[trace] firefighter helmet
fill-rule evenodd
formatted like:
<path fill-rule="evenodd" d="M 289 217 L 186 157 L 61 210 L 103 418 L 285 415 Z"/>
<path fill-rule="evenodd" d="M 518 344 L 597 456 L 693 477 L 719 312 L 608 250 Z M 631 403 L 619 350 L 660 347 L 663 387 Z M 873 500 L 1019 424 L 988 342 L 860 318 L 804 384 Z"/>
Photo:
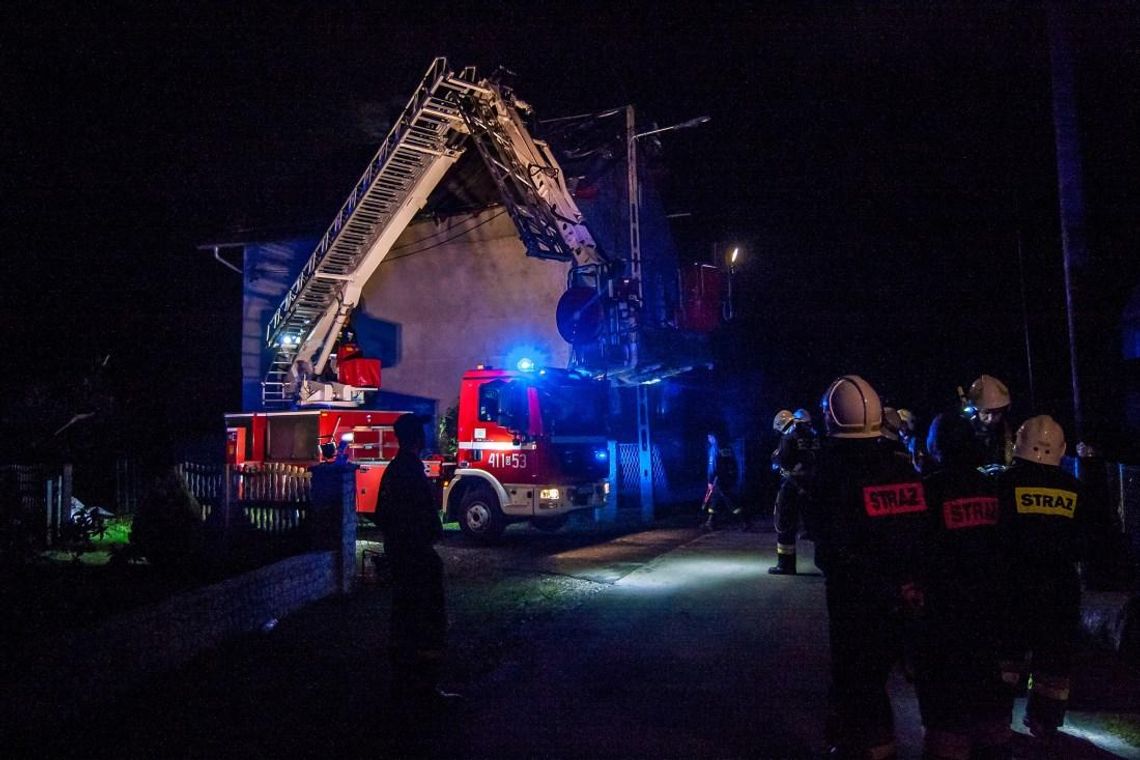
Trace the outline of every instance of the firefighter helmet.
<path fill-rule="evenodd" d="M 812 417 L 808 409 L 800 408 L 794 411 L 795 422 L 803 424 L 811 424 L 812 420 Z"/>
<path fill-rule="evenodd" d="M 792 426 L 795 421 L 795 417 L 791 411 L 786 409 L 778 411 L 773 421 L 773 429 L 778 433 L 782 435 Z"/>
<path fill-rule="evenodd" d="M 998 410 L 1008 408 L 1011 403 L 1011 397 L 1007 386 L 1000 380 L 991 376 L 983 374 L 974 381 L 969 388 L 968 395 L 969 400 L 974 407 L 979 410 Z"/>
<path fill-rule="evenodd" d="M 828 388 L 821 401 L 821 405 L 828 435 L 838 438 L 875 438 L 879 436 L 882 420 L 882 409 L 880 399 L 877 393 L 867 381 L 858 375 L 844 375 L 833 381 Z"/>
<path fill-rule="evenodd" d="M 1017 431 L 1014 457 L 1051 466 L 1059 466 L 1066 449 L 1066 445 L 1063 428 L 1049 415 L 1039 415 L 1026 420 Z"/>
<path fill-rule="evenodd" d="M 891 407 L 883 407 L 882 414 L 882 423 L 880 432 L 883 437 L 893 441 L 899 441 L 899 433 L 902 426 L 902 420 L 898 411 Z"/>

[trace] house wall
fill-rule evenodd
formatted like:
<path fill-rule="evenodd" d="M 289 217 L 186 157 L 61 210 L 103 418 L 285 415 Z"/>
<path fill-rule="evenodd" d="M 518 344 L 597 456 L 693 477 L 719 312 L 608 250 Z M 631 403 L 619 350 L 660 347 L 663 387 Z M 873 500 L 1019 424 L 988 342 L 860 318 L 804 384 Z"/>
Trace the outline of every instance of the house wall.
<path fill-rule="evenodd" d="M 366 286 L 356 316 L 359 338 L 366 353 L 383 359 L 382 386 L 387 392 L 437 400 L 440 413 L 457 400 L 460 374 L 479 363 L 507 367 L 525 347 L 527 355 L 543 365 L 566 367 L 570 349 L 556 331 L 555 309 L 566 283 L 569 264 L 529 257 L 505 208 L 496 205 L 475 213 L 418 222 L 409 227 Z"/>
<path fill-rule="evenodd" d="M 242 412 L 262 411 L 261 386 L 272 358 L 272 351 L 265 349 L 265 330 L 269 321 L 316 245 L 316 238 L 298 238 L 271 242 L 246 244 L 244 248 L 243 278 L 244 282 L 242 332 Z"/>

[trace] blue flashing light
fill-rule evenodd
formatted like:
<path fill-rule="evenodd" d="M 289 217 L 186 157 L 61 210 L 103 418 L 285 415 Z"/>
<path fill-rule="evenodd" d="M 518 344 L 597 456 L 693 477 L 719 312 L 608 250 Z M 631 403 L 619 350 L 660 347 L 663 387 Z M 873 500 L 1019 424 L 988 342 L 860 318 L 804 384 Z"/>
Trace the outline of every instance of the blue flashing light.
<path fill-rule="evenodd" d="M 549 354 L 534 342 L 523 342 L 515 345 L 507 351 L 502 366 L 524 373 L 536 373 L 541 368 L 547 366 Z"/>
<path fill-rule="evenodd" d="M 594 452 L 594 459 L 599 462 L 603 462 L 607 461 L 609 457 L 609 452 L 605 449 L 596 449 Z"/>

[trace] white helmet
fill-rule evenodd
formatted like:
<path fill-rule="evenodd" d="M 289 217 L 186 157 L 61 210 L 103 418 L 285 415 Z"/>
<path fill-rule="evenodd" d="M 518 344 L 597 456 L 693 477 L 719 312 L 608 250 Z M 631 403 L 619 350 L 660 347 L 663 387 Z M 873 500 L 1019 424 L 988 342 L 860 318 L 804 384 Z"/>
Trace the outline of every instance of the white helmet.
<path fill-rule="evenodd" d="M 1059 466 L 1066 449 L 1066 444 L 1063 429 L 1053 418 L 1047 415 L 1039 415 L 1026 420 L 1017 431 L 1014 456 L 1018 458 L 1051 466 Z"/>
<path fill-rule="evenodd" d="M 882 412 L 882 423 L 880 432 L 883 437 L 893 441 L 899 441 L 899 432 L 902 426 L 902 421 L 900 413 L 892 407 L 883 407 Z"/>
<path fill-rule="evenodd" d="M 1007 386 L 1001 381 L 991 376 L 983 374 L 972 383 L 968 392 L 968 397 L 972 405 L 979 410 L 997 410 L 1007 408 L 1011 403 L 1011 397 Z"/>
<path fill-rule="evenodd" d="M 810 424 L 812 421 L 812 417 L 809 411 L 803 408 L 800 408 L 794 411 L 794 418 L 797 423 Z"/>
<path fill-rule="evenodd" d="M 775 416 L 773 423 L 773 429 L 778 433 L 782 435 L 792 426 L 795 421 L 795 417 L 790 410 L 780 410 Z"/>
<path fill-rule="evenodd" d="M 882 410 L 880 398 L 868 382 L 858 375 L 844 375 L 833 381 L 820 401 L 828 434 L 837 438 L 875 438 L 879 436 L 882 422 Z"/>

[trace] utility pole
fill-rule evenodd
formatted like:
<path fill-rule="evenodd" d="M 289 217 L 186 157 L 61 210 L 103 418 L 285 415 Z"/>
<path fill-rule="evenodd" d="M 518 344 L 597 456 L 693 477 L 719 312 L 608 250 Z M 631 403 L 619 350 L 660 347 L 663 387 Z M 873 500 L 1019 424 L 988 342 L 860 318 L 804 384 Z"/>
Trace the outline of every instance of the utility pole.
<path fill-rule="evenodd" d="M 636 128 L 635 109 L 629 104 L 626 111 L 627 182 L 630 246 L 629 258 L 631 278 L 635 281 L 638 304 L 644 304 L 640 240 L 640 188 L 637 155 L 637 139 L 651 135 L 698 126 L 710 121 L 709 115 L 701 116 L 668 126 L 638 132 Z M 647 383 L 639 383 L 636 387 L 637 424 L 641 517 L 646 523 L 654 518 L 654 505 L 649 390 Z"/>
<path fill-rule="evenodd" d="M 630 246 L 629 259 L 631 276 L 636 284 L 638 304 L 643 303 L 643 292 L 640 243 L 640 185 L 638 177 L 636 120 L 634 106 L 628 105 L 626 111 L 627 181 Z M 652 522 L 655 510 L 653 489 L 652 446 L 650 423 L 649 388 L 645 383 L 638 383 L 635 388 L 635 397 L 637 428 L 637 442 L 640 495 L 639 503 L 642 522 Z"/>

